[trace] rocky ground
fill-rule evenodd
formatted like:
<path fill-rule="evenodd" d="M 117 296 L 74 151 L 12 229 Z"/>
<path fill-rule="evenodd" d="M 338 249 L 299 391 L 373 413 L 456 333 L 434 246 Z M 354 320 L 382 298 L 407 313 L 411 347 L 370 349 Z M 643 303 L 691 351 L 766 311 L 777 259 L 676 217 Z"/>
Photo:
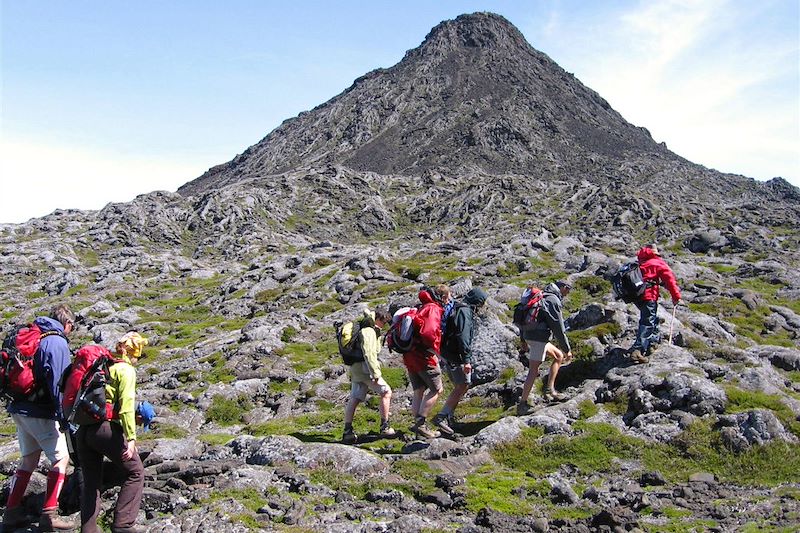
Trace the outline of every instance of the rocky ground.
<path fill-rule="evenodd" d="M 80 325 L 72 346 L 91 341 L 108 344 L 132 327 L 153 339 L 139 367 L 139 396 L 157 405 L 158 421 L 140 444 L 148 475 L 140 522 L 153 531 L 247 530 L 380 531 L 410 530 L 495 531 L 634 529 L 657 531 L 791 528 L 800 518 L 797 452 L 800 432 L 799 281 L 793 255 L 759 259 L 731 249 L 690 252 L 691 238 L 665 246 L 688 305 L 676 310 L 674 346 L 661 345 L 648 365 L 632 365 L 621 351 L 630 344 L 637 319 L 636 309 L 612 299 L 607 278 L 624 253 L 587 248 L 578 238 L 549 233 L 505 239 L 439 240 L 430 245 L 424 237 L 347 246 L 286 232 L 270 245 L 251 239 L 249 247 L 229 248 L 224 241 L 237 238 L 236 224 L 215 243 L 187 245 L 170 223 L 137 223 L 137 203 L 96 212 L 62 212 L 23 225 L 2 227 L 3 319 L 7 325 L 29 319 L 58 302 L 67 302 L 78 312 Z M 396 391 L 392 406 L 399 439 L 379 439 L 375 401 L 359 408 L 355 426 L 362 438 L 356 447 L 338 444 L 349 379 L 335 349 L 332 321 L 354 316 L 362 306 L 412 300 L 422 283 L 449 282 L 457 295 L 478 284 L 490 293 L 490 302 L 478 321 L 476 383 L 459 409 L 462 438 L 417 441 L 408 432 L 410 395 L 399 356 L 382 353 L 387 379 Z M 526 370 L 517 359 L 509 307 L 525 285 L 563 277 L 575 286 L 566 303 L 577 360 L 562 370 L 557 385 L 569 400 L 549 405 L 535 393 L 535 412 L 522 418 L 513 414 Z M 3 426 L 0 472 L 11 475 L 18 454 L 9 419 Z M 169 212 L 189 225 L 168 194 L 147 197 L 147 212 Z M 44 477 L 36 475 L 25 504 L 32 510 L 41 502 Z M 112 509 L 114 472 L 109 468 L 104 507 Z M 668 331 L 672 309 L 667 302 L 660 310 L 663 331 Z"/>

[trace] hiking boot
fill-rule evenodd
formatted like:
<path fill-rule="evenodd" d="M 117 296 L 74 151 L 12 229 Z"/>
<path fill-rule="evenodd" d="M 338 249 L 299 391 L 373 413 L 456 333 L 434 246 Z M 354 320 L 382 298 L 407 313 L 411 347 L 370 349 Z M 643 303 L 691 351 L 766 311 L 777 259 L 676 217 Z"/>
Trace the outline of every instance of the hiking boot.
<path fill-rule="evenodd" d="M 523 416 L 529 414 L 531 411 L 531 406 L 526 402 L 521 402 L 517 404 L 516 408 L 516 412 L 517 416 Z"/>
<path fill-rule="evenodd" d="M 29 517 L 23 506 L 21 505 L 10 509 L 7 508 L 4 512 L 3 517 L 3 531 L 10 531 L 14 528 L 26 525 L 29 523 Z"/>
<path fill-rule="evenodd" d="M 358 437 L 351 428 L 344 431 L 342 439 L 342 443 L 350 445 L 357 443 Z"/>
<path fill-rule="evenodd" d="M 438 414 L 434 418 L 432 422 L 440 431 L 443 435 L 450 436 L 454 435 L 455 431 L 449 426 L 447 415 Z"/>
<path fill-rule="evenodd" d="M 448 415 L 447 420 L 448 425 L 455 431 L 457 431 L 464 426 L 463 425 L 463 424 L 456 419 L 455 415 L 451 413 L 451 414 Z"/>
<path fill-rule="evenodd" d="M 630 357 L 633 362 L 637 364 L 641 364 L 646 363 L 648 362 L 648 358 L 643 355 L 642 356 L 641 350 L 637 349 L 631 352 Z"/>
<path fill-rule="evenodd" d="M 380 428 L 379 433 L 381 437 L 392 437 L 396 435 L 396 431 L 391 427 L 388 421 L 381 424 Z"/>
<path fill-rule="evenodd" d="M 47 509 L 43 510 L 39 520 L 39 531 L 42 532 L 69 531 L 76 529 L 77 525 L 71 522 L 65 520 L 60 517 L 57 512 L 57 508 Z"/>
<path fill-rule="evenodd" d="M 543 393 L 544 399 L 548 402 L 558 402 L 562 401 L 567 398 L 560 393 L 553 391 Z"/>
<path fill-rule="evenodd" d="M 420 423 L 416 423 L 411 429 L 415 432 L 417 436 L 428 439 L 436 438 L 440 436 L 440 433 L 431 429 L 427 427 L 427 425 L 424 420 Z"/>

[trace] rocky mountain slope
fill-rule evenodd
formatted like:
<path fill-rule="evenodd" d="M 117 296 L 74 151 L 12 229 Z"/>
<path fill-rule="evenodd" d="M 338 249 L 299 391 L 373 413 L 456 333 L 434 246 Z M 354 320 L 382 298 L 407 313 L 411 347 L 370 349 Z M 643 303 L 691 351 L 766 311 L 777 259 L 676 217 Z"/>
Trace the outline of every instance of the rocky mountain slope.
<path fill-rule="evenodd" d="M 800 518 L 800 273 L 800 191 L 779 178 L 766 183 L 716 172 L 683 160 L 616 113 L 603 99 L 527 44 L 514 26 L 495 14 L 472 14 L 441 23 L 397 65 L 369 73 L 332 100 L 281 125 L 260 142 L 173 193 L 155 192 L 94 212 L 62 211 L 19 225 L 0 225 L 0 310 L 5 328 L 67 301 L 80 315 L 73 346 L 92 341 L 110 345 L 124 331 L 138 329 L 153 341 L 139 367 L 138 395 L 158 406 L 156 424 L 140 443 L 148 475 L 140 522 L 151 531 L 542 531 L 639 530 L 655 531 L 792 529 Z M 396 439 L 378 439 L 374 399 L 359 408 L 355 425 L 362 438 L 357 446 L 338 445 L 349 381 L 335 348 L 332 322 L 355 316 L 363 307 L 413 301 L 422 284 L 448 282 L 458 296 L 479 285 L 491 296 L 477 326 L 475 384 L 459 408 L 463 437 L 420 442 L 408 435 L 410 393 L 399 356 L 382 353 L 385 376 L 394 389 L 393 424 L 405 433 Z M 524 286 L 566 277 L 576 287 L 566 303 L 577 360 L 562 370 L 557 385 L 569 400 L 548 405 L 534 393 L 535 412 L 521 418 L 512 414 L 526 371 L 517 358 L 510 308 Z M 687 305 L 675 310 L 675 345 L 661 345 L 649 364 L 632 366 L 621 352 L 631 343 L 638 312 L 611 297 L 608 277 L 643 242 L 657 240 L 679 279 Z M 17 459 L 13 425 L 7 418 L 0 427 L 0 473 L 11 475 Z M 33 510 L 41 501 L 43 476 L 36 475 L 25 504 Z M 671 326 L 672 310 L 668 303 L 659 310 L 664 332 Z M 109 489 L 103 504 L 110 510 L 114 489 Z"/>

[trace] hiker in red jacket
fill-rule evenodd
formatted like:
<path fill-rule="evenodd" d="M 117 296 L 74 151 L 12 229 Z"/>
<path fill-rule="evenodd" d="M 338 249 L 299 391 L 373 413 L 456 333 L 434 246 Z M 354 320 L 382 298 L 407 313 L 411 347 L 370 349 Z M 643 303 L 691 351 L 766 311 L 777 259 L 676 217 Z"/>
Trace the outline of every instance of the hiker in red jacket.
<path fill-rule="evenodd" d="M 641 299 L 635 303 L 640 312 L 640 319 L 635 341 L 629 351 L 632 360 L 638 363 L 646 363 L 653 349 L 653 345 L 660 342 L 659 322 L 657 317 L 658 303 L 660 292 L 660 285 L 664 285 L 672 297 L 673 306 L 678 305 L 681 299 L 681 294 L 673 272 L 662 258 L 655 244 L 649 244 L 638 250 L 637 257 L 644 282 L 648 285 Z"/>
<path fill-rule="evenodd" d="M 441 320 L 444 306 L 450 299 L 450 289 L 445 285 L 439 285 L 433 289 L 424 289 L 419 292 L 419 299 L 422 305 L 413 320 L 414 340 L 413 348 L 402 356 L 408 372 L 413 391 L 412 412 L 415 421 L 411 429 L 414 433 L 425 438 L 439 437 L 439 433 L 427 427 L 426 419 L 443 389 L 441 370 L 438 359 L 441 341 Z"/>

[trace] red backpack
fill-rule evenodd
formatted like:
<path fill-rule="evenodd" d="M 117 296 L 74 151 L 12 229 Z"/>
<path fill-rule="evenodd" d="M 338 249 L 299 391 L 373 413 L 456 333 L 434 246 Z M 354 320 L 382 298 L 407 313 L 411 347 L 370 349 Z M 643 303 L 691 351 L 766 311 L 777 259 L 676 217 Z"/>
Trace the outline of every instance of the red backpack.
<path fill-rule="evenodd" d="M 37 325 L 31 324 L 15 327 L 3 342 L 0 354 L 0 394 L 10 400 L 23 400 L 34 401 L 45 397 L 45 390 L 37 385 L 34 356 L 38 351 L 42 338 L 51 335 L 60 335 L 56 330 L 43 333 Z"/>
<path fill-rule="evenodd" d="M 105 387 L 110 378 L 110 366 L 122 360 L 115 358 L 105 347 L 91 343 L 79 349 L 75 354 L 74 360 L 64 375 L 61 389 L 63 393 L 62 408 L 65 418 L 68 422 L 80 425 L 87 425 L 94 424 L 114 418 L 113 406 L 106 402 Z"/>
<path fill-rule="evenodd" d="M 523 293 L 518 304 L 515 305 L 513 316 L 513 323 L 519 327 L 520 331 L 531 326 L 537 322 L 539 310 L 541 309 L 544 295 L 542 289 L 531 286 L 526 289 Z"/>

